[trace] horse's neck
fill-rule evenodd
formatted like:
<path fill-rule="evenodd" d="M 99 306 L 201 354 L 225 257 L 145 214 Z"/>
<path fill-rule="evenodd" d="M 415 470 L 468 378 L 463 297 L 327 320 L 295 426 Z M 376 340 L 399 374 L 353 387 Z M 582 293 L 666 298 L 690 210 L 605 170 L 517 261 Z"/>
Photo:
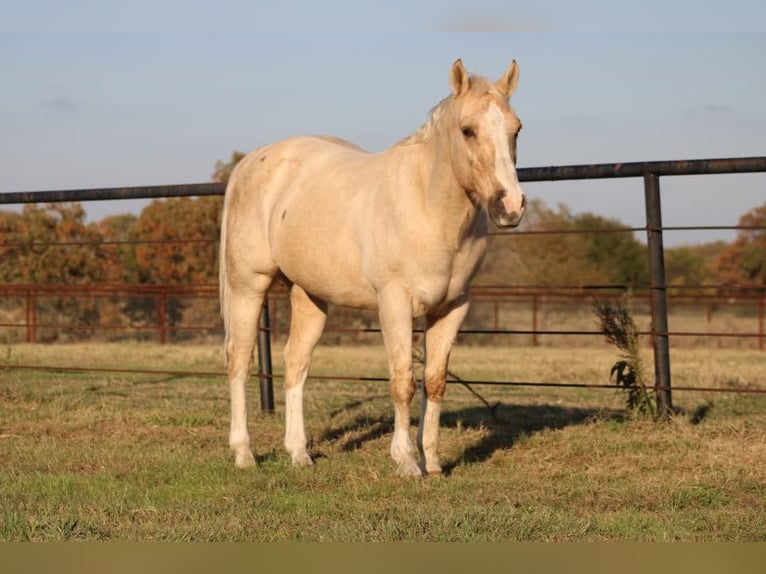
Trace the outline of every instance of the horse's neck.
<path fill-rule="evenodd" d="M 439 218 L 444 231 L 460 242 L 466 234 L 473 235 L 476 221 L 481 217 L 481 207 L 470 200 L 468 192 L 458 183 L 449 159 L 448 143 L 441 140 L 436 136 L 423 143 L 420 151 L 423 155 L 420 162 L 423 167 L 424 184 L 424 200 L 428 205 L 430 213 Z"/>

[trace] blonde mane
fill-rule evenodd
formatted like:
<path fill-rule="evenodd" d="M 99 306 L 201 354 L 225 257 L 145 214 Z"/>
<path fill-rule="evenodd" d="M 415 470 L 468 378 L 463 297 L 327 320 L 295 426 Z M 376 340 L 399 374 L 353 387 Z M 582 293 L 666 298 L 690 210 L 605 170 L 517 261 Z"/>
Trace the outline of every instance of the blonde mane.
<path fill-rule="evenodd" d="M 405 146 L 425 142 L 433 132 L 436 124 L 440 121 L 445 114 L 446 109 L 454 96 L 448 96 L 430 110 L 428 118 L 425 123 L 408 136 L 399 141 L 396 146 Z"/>
<path fill-rule="evenodd" d="M 454 99 L 454 95 L 450 95 L 443 99 L 429 111 L 429 116 L 425 123 L 415 130 L 413 133 L 399 141 L 395 146 L 405 146 L 424 142 L 430 137 L 439 123 L 446 114 L 450 106 Z M 471 76 L 470 83 L 470 90 L 475 96 L 479 97 L 485 94 L 489 93 L 498 97 L 502 97 L 493 84 L 488 80 L 481 76 Z"/>

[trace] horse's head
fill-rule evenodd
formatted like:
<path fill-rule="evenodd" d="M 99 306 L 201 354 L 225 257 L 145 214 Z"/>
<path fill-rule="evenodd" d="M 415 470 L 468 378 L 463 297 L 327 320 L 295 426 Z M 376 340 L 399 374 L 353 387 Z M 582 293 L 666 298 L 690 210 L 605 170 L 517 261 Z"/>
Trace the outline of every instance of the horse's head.
<path fill-rule="evenodd" d="M 520 223 L 526 206 L 526 199 L 519 183 L 516 168 L 516 145 L 521 123 L 508 101 L 518 82 L 518 66 L 514 60 L 501 78 L 493 84 L 484 78 L 469 75 L 461 61 L 457 60 L 451 68 L 450 80 L 453 93 L 450 120 L 445 127 L 449 130 L 450 154 L 453 170 L 458 181 L 474 201 L 485 206 L 492 220 L 500 227 L 515 227 Z"/>

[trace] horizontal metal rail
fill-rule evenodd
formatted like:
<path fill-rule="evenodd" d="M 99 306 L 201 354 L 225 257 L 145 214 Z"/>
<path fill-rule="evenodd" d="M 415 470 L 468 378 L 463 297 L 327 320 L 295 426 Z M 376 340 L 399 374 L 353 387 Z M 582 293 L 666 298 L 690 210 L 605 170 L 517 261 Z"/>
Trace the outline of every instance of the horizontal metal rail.
<path fill-rule="evenodd" d="M 659 176 L 676 175 L 693 175 L 766 172 L 766 156 L 736 158 L 594 164 L 521 168 L 517 170 L 520 181 L 527 182 L 614 178 L 634 178 L 649 173 Z M 173 197 L 222 195 L 225 191 L 225 184 L 212 182 L 206 183 L 148 186 L 78 189 L 0 193 L 0 204 L 48 203 L 105 200 L 150 199 Z"/>
<path fill-rule="evenodd" d="M 5 370 L 34 371 L 70 373 L 109 373 L 131 375 L 155 375 L 179 377 L 212 377 L 219 378 L 227 375 L 224 371 L 186 371 L 162 369 L 117 368 L 103 367 L 83 367 L 40 365 L 28 365 L 18 364 L 1 366 L 0 372 Z M 543 381 L 511 381 L 447 379 L 448 384 L 518 387 L 541 387 L 564 388 L 593 389 L 609 389 L 613 390 L 617 388 L 614 384 L 600 383 L 574 383 Z M 673 386 L 671 390 L 701 392 L 759 394 L 766 394 L 766 388 L 736 388 Z M 326 375 L 311 375 L 306 379 L 320 381 L 389 383 L 388 377 L 380 376 L 348 376 Z M 282 379 L 284 375 L 280 373 L 267 374 L 254 372 L 251 378 L 262 377 L 269 379 Z"/>
<path fill-rule="evenodd" d="M 176 284 L 102 284 L 64 285 L 13 283 L 0 285 L 0 292 L 8 294 L 17 294 L 22 295 L 29 291 L 47 297 L 80 295 L 95 296 L 124 295 L 146 296 L 165 295 L 178 297 L 211 295 L 218 298 L 219 288 L 218 283 Z M 473 286 L 471 293 L 473 299 L 525 300 L 531 297 L 538 297 L 564 299 L 588 299 L 593 297 L 593 291 L 598 292 L 598 297 L 620 297 L 624 291 L 631 291 L 635 299 L 639 300 L 648 297 L 648 285 L 639 286 L 618 284 L 592 285 L 498 285 L 488 284 Z M 689 298 L 703 300 L 709 299 L 718 300 L 729 298 L 757 299 L 766 294 L 766 286 L 703 284 L 693 285 L 667 285 L 667 289 L 679 292 L 673 298 Z M 270 299 L 286 300 L 288 296 L 287 290 L 276 285 L 269 293 Z M 698 293 L 705 290 L 712 290 L 716 293 Z M 615 291 L 610 294 L 603 291 Z"/>
<path fill-rule="evenodd" d="M 225 185 L 221 183 L 196 183 L 189 184 L 125 187 L 98 188 L 40 191 L 0 193 L 0 204 L 19 204 L 94 201 L 100 200 L 155 199 L 177 197 L 222 195 L 225 190 Z"/>
<path fill-rule="evenodd" d="M 684 160 L 641 162 L 543 167 L 522 168 L 518 169 L 519 179 L 524 182 L 614 178 L 625 178 L 642 177 L 647 173 L 659 176 L 700 175 L 715 174 L 750 173 L 766 171 L 766 156 L 714 159 Z"/>
<path fill-rule="evenodd" d="M 99 284 L 95 285 L 40 285 L 8 284 L 0 286 L 0 296 L 12 299 L 34 301 L 48 299 L 82 299 L 91 300 L 121 298 L 134 299 L 187 299 L 213 300 L 218 298 L 218 284 L 170 285 Z M 510 285 L 487 285 L 474 287 L 472 295 L 477 304 L 518 305 L 536 301 L 541 304 L 570 305 L 580 308 L 590 305 L 596 296 L 600 300 L 622 297 L 622 292 L 630 287 L 623 285 L 594 285 L 586 286 L 564 285 L 553 287 Z M 28 313 L 26 319 L 1 322 L 0 328 L 23 329 L 42 329 L 77 332 L 150 332 L 162 330 L 177 332 L 219 332 L 223 328 L 220 321 L 211 324 L 171 325 L 162 320 L 124 324 L 85 324 L 40 320 L 36 314 Z M 668 286 L 677 293 L 667 300 L 672 308 L 702 305 L 720 304 L 729 307 L 761 305 L 766 295 L 766 288 L 749 288 L 744 292 L 715 285 L 695 285 L 691 286 Z M 460 335 L 526 336 L 565 335 L 603 336 L 598 330 L 570 330 L 537 328 L 527 329 L 502 329 L 496 328 L 462 328 Z M 654 330 L 655 334 L 684 337 L 699 336 L 714 338 L 764 338 L 763 332 L 743 332 Z M 380 328 L 372 325 L 365 327 L 337 327 L 329 325 L 325 332 L 340 334 L 380 334 Z M 644 306 L 648 304 L 649 297 L 647 286 L 633 293 L 634 301 Z M 270 293 L 270 300 L 276 305 L 286 302 L 287 293 L 283 288 Z M 285 326 L 272 326 L 264 331 L 272 333 L 284 332 Z M 703 289 L 714 289 L 716 293 L 698 293 Z M 641 330 L 639 336 L 652 335 L 651 331 Z M 422 329 L 415 328 L 414 333 L 422 334 Z"/>

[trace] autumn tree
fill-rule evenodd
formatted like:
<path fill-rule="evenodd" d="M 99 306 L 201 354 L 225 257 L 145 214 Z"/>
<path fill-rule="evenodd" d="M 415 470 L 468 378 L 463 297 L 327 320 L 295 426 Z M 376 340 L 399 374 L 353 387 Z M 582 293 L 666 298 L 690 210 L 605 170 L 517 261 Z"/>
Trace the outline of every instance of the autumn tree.
<path fill-rule="evenodd" d="M 725 284 L 736 285 L 744 287 L 763 287 L 766 283 L 766 202 L 764 204 L 749 211 L 740 218 L 738 225 L 742 228 L 734 242 L 722 252 L 718 260 L 718 271 L 721 282 Z"/>
<path fill-rule="evenodd" d="M 176 285 L 210 284 L 217 282 L 217 242 L 220 231 L 221 198 L 208 196 L 197 198 L 184 197 L 153 201 L 143 209 L 136 223 L 135 263 L 138 282 L 143 284 Z M 125 313 L 133 323 L 152 322 L 157 313 L 154 300 L 133 299 L 125 309 Z M 173 326 L 180 324 L 190 301 L 177 298 L 172 298 L 165 301 L 164 307 L 166 324 Z"/>
<path fill-rule="evenodd" d="M 100 244 L 102 238 L 96 225 L 85 223 L 85 209 L 78 203 L 56 203 L 43 206 L 32 204 L 25 205 L 21 214 L 11 214 L 6 212 L 0 220 L 0 226 L 3 254 L 0 270 L 3 282 L 47 285 L 73 285 L 92 284 L 102 281 L 106 255 Z"/>
<path fill-rule="evenodd" d="M 684 292 L 693 291 L 699 292 L 703 286 L 716 285 L 719 281 L 717 274 L 717 261 L 721 254 L 728 246 L 725 242 L 718 241 L 709 243 L 666 248 L 664 254 L 667 285 L 688 287 L 689 289 Z"/>
<path fill-rule="evenodd" d="M 215 164 L 215 169 L 211 179 L 215 182 L 227 183 L 234 168 L 245 156 L 247 154 L 237 151 L 233 151 L 229 161 L 225 162 L 218 160 Z"/>
<path fill-rule="evenodd" d="M 97 225 L 105 243 L 104 250 L 108 255 L 104 271 L 105 279 L 108 283 L 125 284 L 133 284 L 138 283 L 138 268 L 136 260 L 136 243 L 138 239 L 137 216 L 132 214 L 121 214 L 104 217 Z"/>
<path fill-rule="evenodd" d="M 136 263 L 140 282 L 156 284 L 187 284 L 216 282 L 217 276 L 217 254 L 215 246 L 220 227 L 220 198 L 212 197 L 191 198 L 183 197 L 163 200 L 155 200 L 142 210 L 137 223 L 137 235 L 141 242 L 136 245 Z"/>
<path fill-rule="evenodd" d="M 103 222 L 105 237 L 126 239 L 134 243 L 130 246 L 113 246 L 122 264 L 122 278 L 127 282 L 163 285 L 173 285 L 212 284 L 218 281 L 218 240 L 220 233 L 220 217 L 224 199 L 218 195 L 196 198 L 182 197 L 153 201 L 143 209 L 138 218 L 134 220 L 121 216 Z M 125 312 L 133 322 L 151 321 L 155 311 L 152 300 L 135 299 L 126 307 Z M 226 182 L 235 166 L 244 155 L 235 151 L 228 162 L 217 161 L 212 179 L 219 182 Z M 177 299 L 167 301 L 167 319 L 171 325 L 180 323 L 184 313 L 185 303 Z"/>
<path fill-rule="evenodd" d="M 0 282 L 5 283 L 22 283 L 21 277 L 22 271 L 16 261 L 20 251 L 17 243 L 20 239 L 18 229 L 20 224 L 21 214 L 10 211 L 0 211 Z"/>
<path fill-rule="evenodd" d="M 135 250 L 135 267 L 138 281 L 142 283 L 165 284 L 179 284 L 212 283 L 217 281 L 217 242 L 220 232 L 220 216 L 224 199 L 219 196 L 207 196 L 194 199 L 186 197 L 152 201 L 141 213 L 135 225 L 124 219 L 111 221 L 107 228 L 118 234 L 129 235 L 138 240 Z M 235 150 L 228 161 L 217 161 L 212 176 L 213 181 L 226 183 L 235 167 L 245 154 Z M 132 265 L 129 256 L 124 262 Z M 129 225 L 130 229 L 119 227 Z"/>
<path fill-rule="evenodd" d="M 27 284 L 50 286 L 75 286 L 90 285 L 103 282 L 108 255 L 101 244 L 102 237 L 96 224 L 86 224 L 84 208 L 78 203 L 57 203 L 41 206 L 30 204 L 25 206 L 20 214 L 4 214 L 0 219 L 0 237 L 2 253 L 0 260 L 0 280 L 6 283 Z M 39 300 L 35 306 L 38 322 L 46 324 L 78 325 L 79 329 L 70 332 L 82 337 L 89 332 L 82 327 L 94 326 L 99 320 L 99 308 L 93 299 L 63 295 L 49 297 Z M 60 336 L 57 328 L 38 334 L 43 339 L 51 340 Z"/>

